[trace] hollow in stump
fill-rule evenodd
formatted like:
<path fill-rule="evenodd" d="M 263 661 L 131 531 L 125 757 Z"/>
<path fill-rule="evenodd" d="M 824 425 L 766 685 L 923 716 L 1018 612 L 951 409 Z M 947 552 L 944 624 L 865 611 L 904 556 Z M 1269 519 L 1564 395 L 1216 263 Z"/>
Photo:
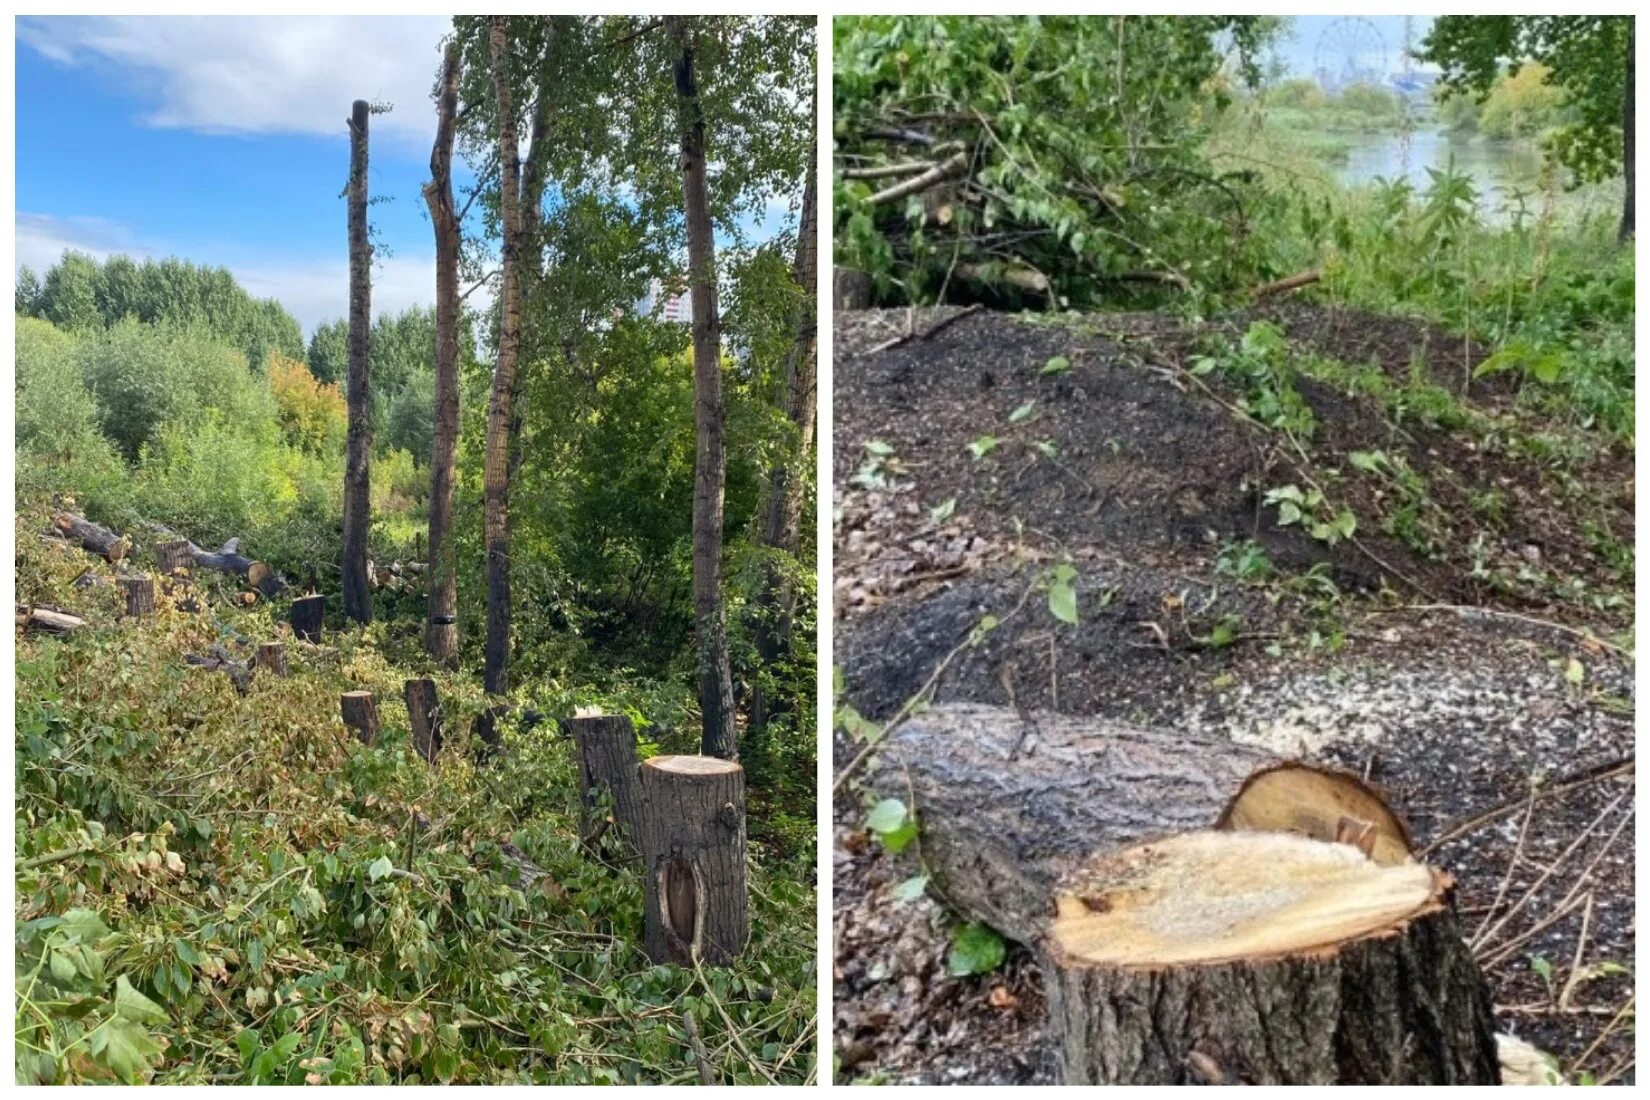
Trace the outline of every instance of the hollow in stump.
<path fill-rule="evenodd" d="M 587 847 L 599 851 L 603 835 L 612 835 L 626 845 L 635 847 L 639 816 L 639 800 L 636 738 L 631 719 L 622 715 L 600 715 L 570 718 L 562 723 L 564 731 L 573 738 L 579 749 L 581 765 L 581 835 Z"/>
<path fill-rule="evenodd" d="M 298 598 L 293 601 L 290 613 L 290 621 L 295 637 L 318 644 L 323 640 L 323 620 L 326 598 L 321 595 L 311 595 Z"/>
<path fill-rule="evenodd" d="M 155 590 L 154 581 L 146 576 L 139 577 L 125 577 L 120 580 L 125 594 L 126 606 L 126 616 L 131 617 L 141 617 L 152 613 L 155 609 Z"/>
<path fill-rule="evenodd" d="M 290 673 L 284 643 L 278 642 L 266 642 L 259 645 L 256 660 L 257 667 L 269 670 L 274 676 L 285 677 Z"/>
<path fill-rule="evenodd" d="M 639 766 L 641 801 L 641 851 L 645 872 L 644 951 L 653 962 L 689 965 L 696 958 L 709 965 L 727 965 L 741 954 L 748 938 L 743 769 L 735 762 L 707 756 L 655 756 Z"/>
<path fill-rule="evenodd" d="M 1489 994 L 1452 911 L 1450 876 L 1410 859 L 1382 866 L 1354 846 L 1281 833 L 1200 831 L 1107 853 L 1069 874 L 1056 890 L 1053 921 L 1042 950 L 1052 1033 L 1060 1049 L 1066 1085 L 1258 1084 L 1482 1085 L 1500 1082 Z"/>
<path fill-rule="evenodd" d="M 408 712 L 412 742 L 417 751 L 430 763 L 434 762 L 443 742 L 442 721 L 436 684 L 431 678 L 408 679 L 404 685 L 404 696 Z"/>
<path fill-rule="evenodd" d="M 375 744 L 379 725 L 374 699 L 372 692 L 362 691 L 352 691 L 341 694 L 341 710 L 343 723 L 353 730 L 358 738 L 364 745 L 371 746 Z"/>

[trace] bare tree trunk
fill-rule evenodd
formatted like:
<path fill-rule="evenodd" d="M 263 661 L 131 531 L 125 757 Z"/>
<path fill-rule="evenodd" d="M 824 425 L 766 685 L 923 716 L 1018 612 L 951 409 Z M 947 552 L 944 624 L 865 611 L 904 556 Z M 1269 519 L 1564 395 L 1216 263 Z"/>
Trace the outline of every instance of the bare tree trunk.
<path fill-rule="evenodd" d="M 1625 242 L 1634 236 L 1635 137 L 1634 132 L 1635 121 L 1634 18 L 1629 16 L 1627 20 L 1626 70 L 1623 109 L 1624 203 L 1618 238 L 1621 242 Z"/>
<path fill-rule="evenodd" d="M 499 121 L 501 216 L 503 237 L 500 292 L 501 324 L 489 411 L 484 470 L 485 531 L 487 563 L 487 629 L 485 650 L 484 687 L 491 694 L 507 693 L 511 616 L 508 503 L 510 441 L 520 326 L 519 271 L 521 225 L 519 203 L 520 168 L 514 98 L 508 78 L 506 16 L 492 16 L 489 42 Z"/>
<path fill-rule="evenodd" d="M 361 743 L 370 747 L 375 743 L 379 725 L 373 694 L 366 691 L 342 692 L 340 699 L 342 722 L 354 731 Z"/>
<path fill-rule="evenodd" d="M 703 720 L 702 753 L 711 756 L 737 760 L 738 751 L 724 605 L 720 588 L 725 479 L 724 412 L 721 383 L 719 318 L 717 306 L 713 231 L 707 187 L 704 115 L 696 83 L 693 48 L 686 20 L 678 16 L 665 16 L 665 27 L 679 50 L 674 66 L 688 250 L 692 318 L 696 435 L 695 486 L 693 508 L 693 582 L 699 670 L 699 697 Z"/>
<path fill-rule="evenodd" d="M 804 295 L 795 318 L 795 339 L 786 365 L 786 414 L 796 433 L 795 447 L 776 462 L 770 473 L 763 541 L 766 546 L 790 556 L 797 554 L 807 460 L 812 448 L 815 421 L 817 327 L 816 166 L 811 156 L 804 192 L 793 276 Z M 760 731 L 776 711 L 761 683 L 761 670 L 779 661 L 789 652 L 796 597 L 783 569 L 774 561 L 765 569 L 762 591 L 756 606 L 755 641 L 759 666 L 752 704 L 751 727 Z"/>
<path fill-rule="evenodd" d="M 348 191 L 348 219 L 350 286 L 348 333 L 348 431 L 344 494 L 342 573 L 342 592 L 345 616 L 365 624 L 372 620 L 372 601 L 367 568 L 367 545 L 370 522 L 370 488 L 369 469 L 372 438 L 370 389 L 371 251 L 367 225 L 368 126 L 370 109 L 366 100 L 356 100 L 350 121 L 351 167 Z"/>
<path fill-rule="evenodd" d="M 455 209 L 451 171 L 461 58 L 459 42 L 453 40 L 446 49 L 438 107 L 438 128 L 430 163 L 431 179 L 423 189 L 434 229 L 436 252 L 436 375 L 429 525 L 429 599 L 425 643 L 427 653 L 444 667 L 454 667 L 458 660 L 459 638 L 456 616 L 456 583 L 451 538 L 457 441 L 459 428 L 458 357 L 459 298 L 458 293 L 459 226 Z"/>

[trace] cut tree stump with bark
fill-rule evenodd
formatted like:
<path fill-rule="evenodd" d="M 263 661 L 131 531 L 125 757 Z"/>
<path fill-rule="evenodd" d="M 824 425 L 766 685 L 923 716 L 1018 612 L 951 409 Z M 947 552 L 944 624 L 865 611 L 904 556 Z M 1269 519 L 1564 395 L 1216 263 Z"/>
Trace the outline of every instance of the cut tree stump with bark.
<path fill-rule="evenodd" d="M 370 747 L 375 744 L 379 727 L 378 718 L 373 695 L 367 691 L 343 692 L 340 697 L 342 722 L 353 731 L 362 744 Z"/>
<path fill-rule="evenodd" d="M 323 638 L 323 621 L 326 599 L 323 595 L 314 595 L 297 598 L 292 602 L 289 618 L 294 634 L 298 639 L 320 644 Z"/>
<path fill-rule="evenodd" d="M 910 802 L 921 831 L 923 853 L 946 900 L 956 909 L 1022 943 L 1035 944 L 1046 930 L 1053 887 L 1068 871 L 1093 855 L 1163 836 L 1211 828 L 1292 830 L 1322 840 L 1362 838 L 1383 858 L 1408 857 L 1408 832 L 1375 790 L 1350 774 L 1299 762 L 1281 762 L 1263 751 L 1222 739 L 1133 727 L 1100 719 L 1049 715 L 1021 715 L 1013 710 L 973 704 L 945 704 L 917 715 L 890 732 L 877 748 L 867 783 L 877 795 Z"/>
<path fill-rule="evenodd" d="M 163 576 L 188 575 L 194 564 L 193 552 L 197 549 L 188 540 L 178 539 L 159 542 L 154 546 L 158 567 Z"/>
<path fill-rule="evenodd" d="M 120 582 L 125 595 L 126 607 L 126 615 L 133 618 L 147 616 L 155 611 L 155 586 L 152 578 L 145 576 L 137 577 L 123 577 Z"/>
<path fill-rule="evenodd" d="M 18 605 L 15 614 L 16 626 L 27 632 L 39 632 L 64 635 L 87 626 L 87 621 L 82 617 L 57 609 Z"/>
<path fill-rule="evenodd" d="M 1449 876 L 1412 861 L 1383 866 L 1352 847 L 1281 833 L 1201 831 L 1105 854 L 1065 878 L 1056 891 L 1054 920 L 1042 950 L 1051 1021 L 1068 1085 L 1270 1084 L 1485 1085 L 1501 1082 L 1489 993 L 1455 920 Z"/>
<path fill-rule="evenodd" d="M 404 685 L 404 696 L 408 712 L 412 742 L 417 751 L 430 763 L 434 763 L 443 742 L 442 721 L 437 688 L 433 678 L 408 679 Z"/>
<path fill-rule="evenodd" d="M 266 642 L 259 645 L 256 658 L 256 667 L 269 670 L 276 677 L 285 677 L 289 675 L 289 668 L 284 643 L 278 642 Z"/>
<path fill-rule="evenodd" d="M 577 743 L 581 764 L 581 838 L 592 851 L 600 851 L 602 837 L 611 833 L 624 845 L 636 847 L 640 818 L 640 799 L 636 739 L 631 719 L 622 715 L 601 715 L 570 718 L 562 722 L 562 729 Z"/>
<path fill-rule="evenodd" d="M 735 762 L 709 756 L 660 756 L 643 761 L 638 770 L 641 799 L 640 849 L 645 873 L 644 950 L 652 962 L 691 965 L 695 958 L 709 965 L 728 965 L 741 954 L 748 938 L 743 769 Z"/>
<path fill-rule="evenodd" d="M 130 543 L 124 536 L 94 523 L 76 514 L 64 512 L 55 515 L 52 522 L 54 532 L 62 537 L 75 541 L 86 551 L 97 554 L 112 563 L 121 561 L 130 550 Z"/>

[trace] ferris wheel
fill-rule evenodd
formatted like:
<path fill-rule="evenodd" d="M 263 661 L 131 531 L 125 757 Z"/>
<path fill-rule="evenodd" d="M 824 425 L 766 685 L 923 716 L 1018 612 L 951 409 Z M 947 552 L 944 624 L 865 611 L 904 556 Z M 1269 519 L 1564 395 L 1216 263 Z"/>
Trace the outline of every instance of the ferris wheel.
<path fill-rule="evenodd" d="M 1387 54 L 1385 41 L 1376 25 L 1368 19 L 1359 17 L 1342 17 L 1334 20 L 1318 34 L 1314 52 L 1314 69 L 1320 81 L 1341 85 L 1361 80 L 1383 78 L 1387 70 Z"/>

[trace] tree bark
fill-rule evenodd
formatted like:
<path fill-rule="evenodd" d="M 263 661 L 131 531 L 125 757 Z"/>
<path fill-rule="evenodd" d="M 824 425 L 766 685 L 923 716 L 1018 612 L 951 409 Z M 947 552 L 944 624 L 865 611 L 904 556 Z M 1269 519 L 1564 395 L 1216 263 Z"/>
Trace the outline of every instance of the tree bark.
<path fill-rule="evenodd" d="M 121 584 L 125 594 L 126 606 L 126 616 L 131 617 L 141 617 L 151 614 L 155 609 L 155 587 L 153 579 L 146 576 L 140 577 L 126 577 L 121 579 Z"/>
<path fill-rule="evenodd" d="M 256 659 L 256 667 L 267 669 L 276 677 L 285 677 L 289 675 L 289 667 L 284 644 L 280 642 L 260 643 Z"/>
<path fill-rule="evenodd" d="M 804 191 L 793 277 L 803 294 L 794 322 L 795 338 L 786 365 L 786 415 L 796 434 L 795 444 L 776 462 L 770 473 L 763 543 L 778 553 L 795 558 L 799 549 L 799 527 L 814 432 L 816 404 L 817 294 L 816 166 L 811 156 Z M 763 672 L 789 654 L 794 621 L 795 593 L 780 562 L 769 562 L 764 571 L 763 586 L 756 605 L 754 637 L 759 667 L 752 696 L 751 727 L 759 732 L 778 711 L 763 684 Z"/>
<path fill-rule="evenodd" d="M 498 726 L 509 716 L 512 709 L 509 705 L 500 703 L 485 708 L 475 719 L 472 725 L 472 734 L 481 743 L 475 754 L 475 761 L 478 765 L 487 763 L 496 756 L 502 745 L 502 735 Z"/>
<path fill-rule="evenodd" d="M 737 763 L 707 756 L 661 756 L 644 761 L 639 768 L 642 825 L 641 850 L 645 872 L 644 950 L 652 962 L 690 965 L 695 958 L 709 965 L 728 965 L 742 953 L 748 938 L 743 769 Z"/>
<path fill-rule="evenodd" d="M 158 566 L 163 576 L 187 575 L 194 563 L 193 555 L 198 549 L 189 540 L 180 539 L 160 542 L 155 545 L 155 550 Z"/>
<path fill-rule="evenodd" d="M 88 622 L 80 616 L 54 609 L 33 607 L 26 605 L 19 605 L 16 609 L 16 625 L 26 632 L 33 631 L 63 635 L 86 626 Z"/>
<path fill-rule="evenodd" d="M 436 257 L 436 342 L 434 424 L 429 512 L 429 594 L 425 644 L 427 653 L 442 667 L 456 668 L 460 649 L 456 610 L 456 580 L 451 541 L 459 415 L 458 359 L 460 314 L 458 284 L 460 230 L 456 213 L 451 173 L 461 62 L 460 44 L 455 40 L 447 44 L 438 99 L 438 128 L 430 160 L 431 180 L 422 188 L 434 229 Z"/>
<path fill-rule="evenodd" d="M 173 575 L 181 569 L 186 573 L 198 568 L 244 577 L 249 585 L 266 597 L 273 597 L 286 589 L 286 581 L 264 562 L 240 553 L 240 540 L 237 536 L 226 541 L 218 551 L 207 551 L 187 539 L 173 538 L 155 545 L 157 561 L 163 574 Z M 173 535 L 169 528 L 151 524 L 152 529 L 164 534 Z"/>
<path fill-rule="evenodd" d="M 348 192 L 348 227 L 350 282 L 348 330 L 348 433 L 343 495 L 342 595 L 345 616 L 359 623 L 370 623 L 373 610 L 367 563 L 367 549 L 370 520 L 370 454 L 372 442 L 372 408 L 370 387 L 371 263 L 372 252 L 367 225 L 368 130 L 370 109 L 366 100 L 356 100 L 349 124 L 351 139 L 351 165 Z"/>
<path fill-rule="evenodd" d="M 322 595 L 313 595 L 298 598 L 293 601 L 290 611 L 290 621 L 295 637 L 318 645 L 323 639 L 323 621 L 326 597 Z"/>
<path fill-rule="evenodd" d="M 362 744 L 370 747 L 375 744 L 379 726 L 373 693 L 365 691 L 344 692 L 340 697 L 342 719 L 344 724 L 355 732 Z"/>
<path fill-rule="evenodd" d="M 635 732 L 630 719 L 622 715 L 567 718 L 562 724 L 563 730 L 573 738 L 579 749 L 581 765 L 581 836 L 590 850 L 600 852 L 602 835 L 611 833 L 627 847 L 636 848 L 640 821 L 639 804 L 640 800 Z"/>
<path fill-rule="evenodd" d="M 695 72 L 695 52 L 686 18 L 666 15 L 664 26 L 678 50 L 674 65 L 691 297 L 696 433 L 695 486 L 692 526 L 694 603 L 697 635 L 699 696 L 703 724 L 701 749 L 705 755 L 737 760 L 738 751 L 721 574 L 725 479 L 724 422 L 713 229 L 706 178 L 706 132 Z"/>
<path fill-rule="evenodd" d="M 922 854 L 950 906 L 1022 943 L 1036 943 L 1047 927 L 1054 884 L 1083 860 L 1145 839 L 1209 828 L 1292 830 L 1324 840 L 1336 840 L 1343 816 L 1369 826 L 1382 840 L 1382 858 L 1403 858 L 1409 852 L 1408 832 L 1375 791 L 1344 773 L 1295 762 L 1284 768 L 1269 754 L 1225 740 L 1129 727 L 1097 719 L 1019 713 L 990 706 L 949 703 L 919 714 L 900 726 L 879 745 L 868 784 L 877 795 L 910 801 L 920 828 Z"/>
<path fill-rule="evenodd" d="M 73 513 L 58 513 L 53 520 L 54 532 L 77 542 L 85 550 L 97 554 L 112 563 L 121 561 L 128 553 L 130 545 L 125 537 Z"/>
<path fill-rule="evenodd" d="M 1624 196 L 1622 216 L 1617 238 L 1624 243 L 1634 236 L 1635 166 L 1634 162 L 1635 150 L 1635 106 L 1634 102 L 1635 88 L 1635 29 L 1633 17 L 1628 17 L 1626 23 L 1626 65 L 1623 107 L 1623 136 Z"/>
<path fill-rule="evenodd" d="M 1041 951 L 1052 1024 L 1067 1085 L 1272 1084 L 1499 1084 L 1500 1076 L 1489 994 L 1452 911 L 1450 877 L 1414 862 L 1382 867 L 1343 846 L 1273 833 L 1192 833 L 1113 853 L 1069 876 L 1055 902 L 1059 914 Z"/>
<path fill-rule="evenodd" d="M 487 565 L 487 627 L 484 664 L 484 688 L 490 694 L 507 694 L 511 611 L 508 510 L 510 438 L 516 391 L 515 381 L 520 329 L 519 273 L 521 242 L 521 218 L 519 204 L 520 169 L 514 96 L 509 82 L 507 16 L 492 16 L 489 42 L 499 121 L 500 201 L 503 240 L 500 289 L 501 323 L 490 403 L 484 466 L 485 533 Z"/>
<path fill-rule="evenodd" d="M 834 310 L 840 312 L 863 310 L 871 307 L 874 282 L 869 274 L 860 270 L 837 267 L 834 270 Z"/>
<path fill-rule="evenodd" d="M 442 718 L 436 684 L 431 678 L 405 680 L 404 695 L 409 717 L 409 725 L 413 746 L 427 762 L 434 764 L 443 742 Z"/>

